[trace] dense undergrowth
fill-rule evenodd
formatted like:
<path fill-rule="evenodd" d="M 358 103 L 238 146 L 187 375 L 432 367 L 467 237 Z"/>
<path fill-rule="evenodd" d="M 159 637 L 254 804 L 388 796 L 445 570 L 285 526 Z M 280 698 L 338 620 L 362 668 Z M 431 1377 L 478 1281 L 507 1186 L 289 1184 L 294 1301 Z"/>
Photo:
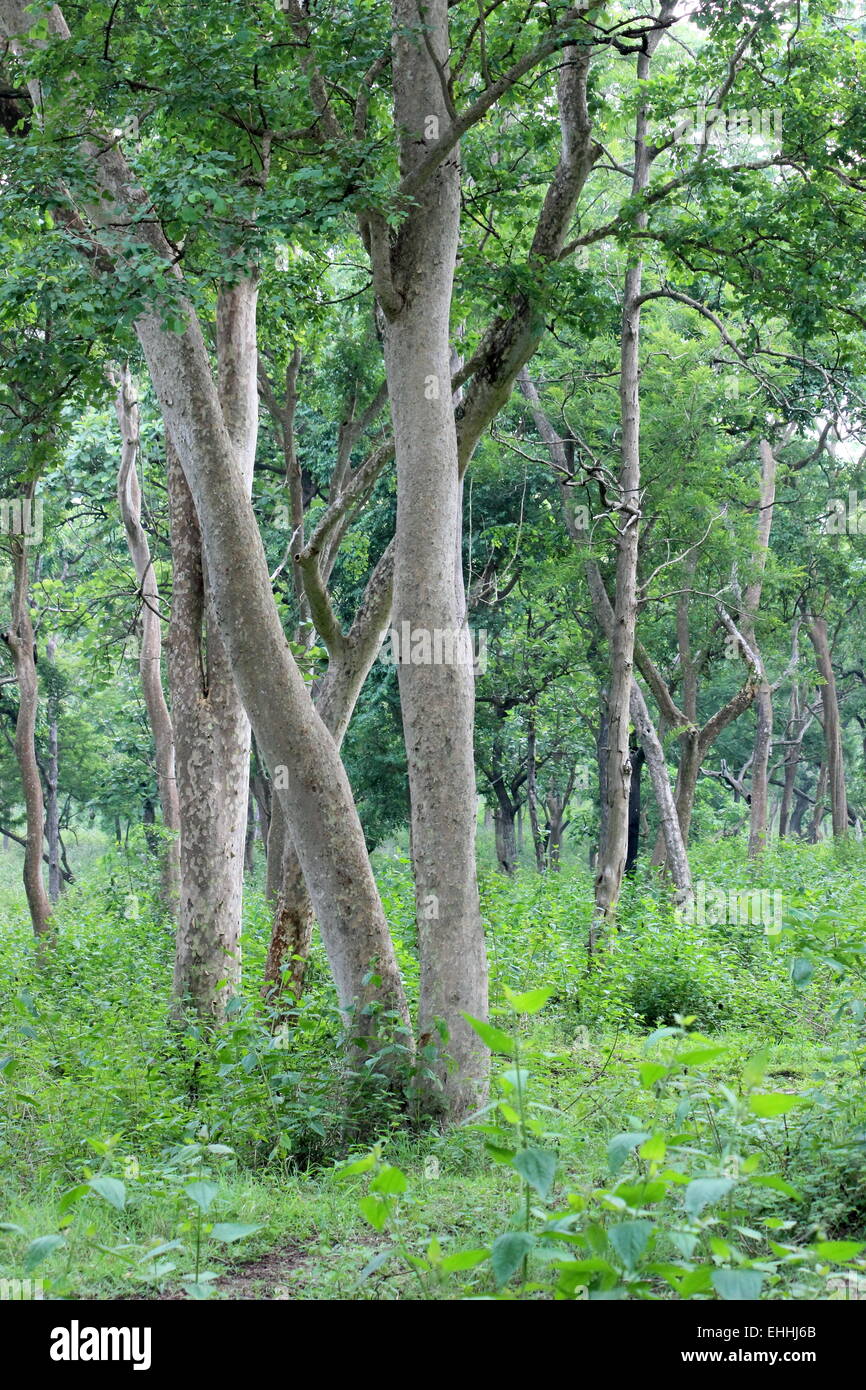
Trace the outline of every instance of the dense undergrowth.
<path fill-rule="evenodd" d="M 0 941 L 0 1279 L 41 1278 L 47 1296 L 152 1297 L 182 1288 L 191 1296 L 219 1296 L 233 1262 L 266 1250 L 289 1251 L 286 1276 L 264 1278 L 258 1296 L 307 1298 L 480 1296 L 809 1298 L 859 1294 L 866 1225 L 866 1123 L 862 971 L 866 902 L 863 847 L 788 845 L 766 853 L 756 877 L 736 845 L 697 846 L 693 869 L 709 906 L 701 921 L 680 921 L 648 869 L 639 871 L 624 893 L 619 929 L 591 963 L 585 954 L 592 882 L 576 866 L 546 877 L 482 875 L 482 895 L 490 958 L 494 1069 L 491 1109 L 446 1135 L 416 1113 L 409 1064 L 402 1102 L 369 1070 L 350 1073 L 341 1059 L 341 1027 L 321 950 L 314 951 L 306 997 L 290 1024 L 277 1027 L 259 993 L 269 916 L 260 892 L 249 892 L 243 945 L 246 992 L 232 1003 L 228 1025 L 213 1037 L 194 1024 L 168 1029 L 172 940 L 151 896 L 152 868 L 143 854 L 115 850 L 91 866 L 63 899 L 57 948 L 41 968 L 34 959 L 23 897 L 7 864 Z M 408 865 L 396 852 L 376 856 L 382 894 L 411 990 L 417 978 Z"/>

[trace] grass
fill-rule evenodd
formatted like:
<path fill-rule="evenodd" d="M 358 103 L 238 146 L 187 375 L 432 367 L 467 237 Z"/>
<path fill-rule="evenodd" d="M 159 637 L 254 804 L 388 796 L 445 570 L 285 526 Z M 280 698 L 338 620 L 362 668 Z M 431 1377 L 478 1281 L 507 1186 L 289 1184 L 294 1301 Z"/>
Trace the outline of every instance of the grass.
<path fill-rule="evenodd" d="M 478 1130 L 410 1126 L 401 1110 L 373 1093 L 349 1102 L 336 1044 L 339 1026 L 322 953 L 314 954 L 309 994 L 287 1050 L 269 1033 L 256 988 L 267 938 L 267 911 L 258 891 L 248 893 L 244 945 L 247 993 L 220 1038 L 204 1038 L 196 1026 L 167 1031 L 172 941 L 149 896 L 147 859 L 114 851 L 91 863 L 84 879 L 63 897 L 56 959 L 41 970 L 34 964 L 23 897 L 5 860 L 0 861 L 0 1075 L 5 1093 L 0 1134 L 0 1278 L 45 1277 L 58 1297 L 172 1297 L 191 1278 L 196 1235 L 209 1223 L 240 1223 L 256 1228 L 235 1244 L 204 1240 L 201 1266 L 214 1273 L 215 1296 L 313 1299 L 418 1296 L 410 1267 L 397 1259 L 358 1279 L 393 1236 L 373 1230 L 358 1207 L 367 1179 L 340 1177 L 333 1166 L 377 1142 L 409 1181 L 394 1227 L 409 1254 L 421 1258 L 435 1236 L 444 1252 L 482 1246 L 520 1217 L 520 1189 L 512 1167 L 491 1161 Z M 588 971 L 583 945 L 590 906 L 587 872 L 575 867 L 541 880 L 527 870 L 512 881 L 481 875 L 491 965 L 493 1017 L 507 1025 L 506 990 L 549 985 L 554 994 L 542 1014 L 519 1024 L 522 1063 L 531 1070 L 534 1102 L 550 1108 L 546 1139 L 560 1154 L 552 1206 L 610 1183 L 608 1144 L 621 1131 L 671 1129 L 681 1090 L 640 1084 L 647 1030 L 688 1011 L 719 1052 L 698 1069 L 695 1095 L 739 1094 L 747 1060 L 766 1049 L 763 1086 L 808 1097 L 803 1110 L 772 1122 L 750 1121 L 768 1165 L 801 1190 L 802 1200 L 789 1212 L 791 1240 L 862 1239 L 866 1214 L 863 1077 L 857 1034 L 829 966 L 818 963 L 806 990 L 791 984 L 791 948 L 808 950 L 798 938 L 774 943 L 759 926 L 726 922 L 687 927 L 675 921 L 649 875 L 628 886 L 619 933 L 596 969 Z M 782 885 L 794 915 L 811 894 L 816 915 L 835 904 L 858 941 L 865 915 L 861 849 L 835 857 L 822 847 L 798 847 L 765 857 L 761 882 Z M 411 988 L 417 975 L 408 866 L 396 852 L 378 856 L 378 880 Z M 736 853 L 697 849 L 697 873 L 727 886 L 754 881 Z M 198 1178 L 218 1185 L 210 1205 L 200 1214 L 187 1189 Z M 95 1176 L 124 1184 L 122 1207 L 86 1186 Z M 56 1247 L 28 1272 L 35 1239 L 57 1236 Z M 715 1122 L 709 1101 L 694 1130 L 711 1147 Z M 491 1291 L 489 1272 L 468 1275 L 472 1289 Z M 147 1249 L 177 1241 L 159 1260 L 147 1259 Z M 758 1246 L 743 1236 L 745 1253 L 758 1258 Z"/>

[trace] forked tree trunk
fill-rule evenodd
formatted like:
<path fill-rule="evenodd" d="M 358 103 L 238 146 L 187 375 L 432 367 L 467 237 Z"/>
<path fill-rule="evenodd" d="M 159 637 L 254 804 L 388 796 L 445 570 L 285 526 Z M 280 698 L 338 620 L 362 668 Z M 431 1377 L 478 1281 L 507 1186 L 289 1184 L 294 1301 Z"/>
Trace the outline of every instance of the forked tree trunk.
<path fill-rule="evenodd" d="M 267 896 L 275 908 L 265 972 L 269 995 L 279 995 L 285 987 L 296 1002 L 302 994 L 305 966 L 312 938 L 315 914 L 295 847 L 288 830 L 278 794 L 272 796 L 268 853 Z M 316 708 L 339 750 L 362 688 L 378 652 L 390 618 L 393 580 L 393 547 L 388 546 L 369 579 L 362 602 L 348 634 L 333 634 L 329 668 L 315 694 Z"/>
<path fill-rule="evenodd" d="M 241 979 L 240 940 L 249 795 L 250 727 L 214 613 L 209 569 L 204 558 L 198 516 L 173 441 L 169 438 L 168 459 L 174 581 L 170 667 L 181 816 L 181 885 L 174 977 L 176 999 L 190 998 L 198 1014 L 219 1020 Z M 258 403 L 256 376 L 256 280 L 251 275 L 220 291 L 217 307 L 217 347 L 219 403 L 245 499 L 250 495 L 257 437 Z"/>
<path fill-rule="evenodd" d="M 162 684 L 162 639 L 159 591 L 147 536 L 141 521 L 141 492 L 136 466 L 140 435 L 138 400 L 128 366 L 124 367 L 115 380 L 118 388 L 115 409 L 122 439 L 121 460 L 117 483 L 117 497 L 141 600 L 139 668 L 143 694 L 155 749 L 158 790 L 164 827 L 171 837 L 162 846 L 161 900 L 168 911 L 175 915 L 180 888 L 180 816 L 175 763 L 174 731 Z"/>
<path fill-rule="evenodd" d="M 11 624 L 3 638 L 12 656 L 18 687 L 19 701 L 14 743 L 14 749 L 22 784 L 26 818 L 26 835 L 23 880 L 34 933 L 41 947 L 52 935 L 51 902 L 45 888 L 42 871 L 44 828 L 44 801 L 35 743 L 38 690 L 33 631 L 29 601 L 29 550 L 26 540 L 13 535 L 11 542 L 13 581 Z"/>
<path fill-rule="evenodd" d="M 266 557 L 252 505 L 246 494 L 213 377 L 200 323 L 190 300 L 183 294 L 183 274 L 157 220 L 140 214 L 152 205 L 148 192 L 139 185 L 116 140 L 81 140 L 76 149 L 102 195 L 85 209 L 97 229 L 111 225 L 112 242 L 104 257 L 114 255 L 118 226 L 127 229 L 126 245 L 157 255 L 177 283 L 174 307 L 180 328 L 170 332 L 161 309 L 144 312 L 135 324 L 168 433 L 175 444 L 199 520 L 215 611 L 231 666 L 268 768 L 286 771 L 285 810 L 319 920 L 342 1009 L 356 1011 L 356 1034 L 376 1035 L 379 1012 L 364 1006 L 376 1002 L 409 1022 L 404 990 L 347 777 L 329 733 L 315 713 L 305 683 L 288 645 L 272 591 Z M 20 36 L 32 29 L 32 20 L 19 0 L 0 0 L 0 25 L 17 52 Z M 63 42 L 71 34 L 57 5 L 46 16 L 50 33 Z M 43 100 L 35 77 L 27 83 L 35 101 Z"/>

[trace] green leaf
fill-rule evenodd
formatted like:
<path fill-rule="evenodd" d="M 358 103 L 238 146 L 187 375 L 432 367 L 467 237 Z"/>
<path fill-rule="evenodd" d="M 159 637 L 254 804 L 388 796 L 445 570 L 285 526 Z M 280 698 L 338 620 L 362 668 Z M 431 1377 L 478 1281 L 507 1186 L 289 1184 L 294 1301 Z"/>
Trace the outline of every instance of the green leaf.
<path fill-rule="evenodd" d="M 633 1270 L 647 1247 L 650 1236 L 654 1229 L 653 1221 L 639 1219 L 623 1222 L 608 1228 L 608 1236 L 610 1241 L 620 1258 L 629 1270 Z"/>
<path fill-rule="evenodd" d="M 363 1269 L 358 1277 L 359 1284 L 367 1279 L 381 1268 L 393 1254 L 393 1249 L 389 1248 L 384 1251 L 380 1252 L 371 1259 Z"/>
<path fill-rule="evenodd" d="M 387 1195 L 405 1193 L 408 1185 L 406 1177 L 402 1171 L 395 1167 L 385 1164 L 371 1183 L 370 1188 L 371 1192 Z"/>
<path fill-rule="evenodd" d="M 35 1239 L 28 1246 L 23 1257 L 23 1272 L 28 1274 L 60 1248 L 66 1245 L 64 1237 L 58 1234 L 50 1234 Z"/>
<path fill-rule="evenodd" d="M 720 1298 L 726 1301 L 750 1301 L 759 1299 L 764 1279 L 763 1273 L 753 1269 L 717 1269 L 712 1272 L 712 1283 Z"/>
<path fill-rule="evenodd" d="M 820 1258 L 835 1263 L 845 1263 L 857 1257 L 866 1247 L 864 1243 L 848 1241 L 824 1241 L 816 1244 L 811 1247 Z"/>
<path fill-rule="evenodd" d="M 375 1151 L 364 1157 L 344 1165 L 335 1170 L 338 1177 L 341 1178 L 358 1175 L 367 1171 L 374 1167 L 378 1159 L 378 1155 Z"/>
<path fill-rule="evenodd" d="M 63 1215 L 83 1197 L 91 1191 L 91 1183 L 84 1183 L 76 1186 L 68 1190 L 62 1194 L 58 1202 L 58 1214 Z"/>
<path fill-rule="evenodd" d="M 770 1053 L 768 1048 L 763 1048 L 748 1060 L 743 1070 L 742 1081 L 745 1090 L 750 1090 L 755 1086 L 759 1084 L 766 1072 L 770 1059 Z"/>
<path fill-rule="evenodd" d="M 498 1287 L 502 1287 L 520 1267 L 524 1259 L 534 1247 L 535 1239 L 529 1232 L 507 1232 L 496 1238 L 493 1244 L 491 1255 L 492 1269 Z"/>
<path fill-rule="evenodd" d="M 491 1252 L 487 1249 L 478 1249 L 474 1250 L 462 1251 L 443 1257 L 439 1268 L 448 1273 L 462 1271 L 474 1268 L 490 1258 Z"/>
<path fill-rule="evenodd" d="M 697 1066 L 714 1059 L 729 1050 L 725 1045 L 697 1049 L 677 1055 L 676 1061 L 687 1066 Z"/>
<path fill-rule="evenodd" d="M 551 997 L 554 992 L 553 988 L 541 988 L 517 994 L 510 990 L 508 986 L 504 986 L 504 992 L 509 1005 L 513 1011 L 519 1014 L 531 1015 L 540 1011 Z"/>
<path fill-rule="evenodd" d="M 684 1201 L 687 1212 L 693 1217 L 697 1217 L 705 1207 L 718 1201 L 728 1193 L 734 1185 L 733 1180 L 726 1178 L 700 1178 L 690 1182 L 686 1188 Z"/>
<path fill-rule="evenodd" d="M 788 1112 L 805 1102 L 805 1098 L 799 1095 L 793 1095 L 785 1093 L 756 1093 L 749 1096 L 749 1106 L 753 1113 L 760 1118 L 772 1118 Z"/>
<path fill-rule="evenodd" d="M 533 1147 L 518 1152 L 512 1161 L 513 1166 L 521 1176 L 538 1194 L 542 1200 L 547 1200 L 552 1189 L 557 1167 L 557 1156 L 549 1150 Z"/>
<path fill-rule="evenodd" d="M 609 1142 L 607 1151 L 610 1170 L 613 1173 L 617 1172 L 623 1165 L 630 1151 L 652 1137 L 649 1131 L 635 1131 L 618 1134 Z"/>
<path fill-rule="evenodd" d="M 390 1211 L 389 1203 L 379 1195 L 370 1195 L 361 1198 L 358 1205 L 362 1214 L 371 1226 L 380 1233 L 384 1230 Z"/>
<path fill-rule="evenodd" d="M 218 1184 L 202 1180 L 188 1184 L 184 1189 L 186 1193 L 202 1212 L 206 1212 L 212 1204 L 219 1191 Z"/>
<path fill-rule="evenodd" d="M 655 1134 L 639 1147 L 639 1156 L 643 1159 L 650 1161 L 660 1161 L 664 1159 L 667 1148 L 666 1142 L 662 1134 Z"/>
<path fill-rule="evenodd" d="M 210 1238 L 225 1243 L 230 1243 L 245 1238 L 263 1228 L 261 1224 L 227 1223 L 216 1223 L 210 1231 Z"/>
<path fill-rule="evenodd" d="M 514 1043 L 507 1033 L 491 1024 L 475 1019 L 467 1014 L 463 1014 L 466 1020 L 491 1051 L 511 1057 L 514 1052 Z"/>
<path fill-rule="evenodd" d="M 117 1179 L 106 1176 L 99 1176 L 90 1180 L 89 1187 L 117 1210 L 123 1210 L 126 1203 L 126 1189 L 124 1183 Z"/>
<path fill-rule="evenodd" d="M 802 1201 L 802 1196 L 799 1191 L 779 1175 L 764 1175 L 752 1176 L 748 1180 L 751 1184 L 777 1191 L 797 1201 Z"/>
<path fill-rule="evenodd" d="M 814 967 L 811 961 L 805 958 L 801 957 L 796 959 L 792 962 L 791 969 L 791 980 L 794 986 L 799 989 L 805 989 L 811 981 L 814 971 Z"/>
<path fill-rule="evenodd" d="M 642 1088 L 649 1089 L 659 1080 L 668 1074 L 668 1067 L 663 1064 L 655 1062 L 643 1063 L 639 1068 L 639 1077 Z"/>

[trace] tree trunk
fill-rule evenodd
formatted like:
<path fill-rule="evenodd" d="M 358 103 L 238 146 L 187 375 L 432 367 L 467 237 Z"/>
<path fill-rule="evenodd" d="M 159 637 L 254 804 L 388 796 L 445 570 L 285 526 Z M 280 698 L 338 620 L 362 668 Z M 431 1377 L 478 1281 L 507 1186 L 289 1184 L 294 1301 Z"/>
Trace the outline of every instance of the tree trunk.
<path fill-rule="evenodd" d="M 796 804 L 790 822 L 790 835 L 800 837 L 802 836 L 802 825 L 804 817 L 809 805 L 809 800 L 806 795 L 799 791 L 794 787 L 794 794 Z"/>
<path fill-rule="evenodd" d="M 49 726 L 49 738 L 48 757 L 45 770 L 46 836 L 48 851 L 48 893 L 52 904 L 57 902 L 63 889 L 61 857 L 59 781 L 58 694 L 49 688 L 47 707 Z M 48 662 L 53 664 L 56 652 L 56 639 L 52 636 L 46 641 L 46 657 Z"/>
<path fill-rule="evenodd" d="M 848 830 L 848 813 L 841 722 L 836 685 L 825 618 L 812 616 L 808 624 L 809 635 L 815 652 L 821 683 L 821 694 L 826 752 L 826 771 L 834 838 L 846 837 Z"/>
<path fill-rule="evenodd" d="M 18 686 L 19 700 L 14 743 L 14 750 L 21 778 L 26 817 L 26 835 L 23 880 L 34 933 L 41 947 L 52 935 L 51 904 L 42 876 L 44 824 L 44 805 L 41 779 L 36 755 L 35 732 L 38 698 L 34 637 L 29 601 L 29 550 L 26 540 L 13 535 L 11 542 L 13 589 L 10 629 L 2 635 L 13 659 Z M 32 500 L 32 486 L 29 495 Z"/>
<path fill-rule="evenodd" d="M 500 871 L 507 876 L 513 876 L 517 861 L 517 851 L 515 817 L 515 809 L 507 796 L 499 796 L 494 813 L 495 839 L 497 862 Z"/>
<path fill-rule="evenodd" d="M 821 828 L 826 812 L 825 800 L 827 793 L 829 777 L 827 761 L 823 761 L 820 766 L 816 787 L 815 802 L 812 816 L 807 833 L 807 839 L 809 843 L 817 843 L 823 834 Z"/>
<path fill-rule="evenodd" d="M 629 741 L 630 712 L 637 603 L 637 577 L 640 499 L 640 339 L 642 264 L 639 259 L 626 270 L 622 313 L 619 392 L 620 402 L 621 448 L 617 490 L 617 556 L 612 628 L 609 642 L 610 654 L 608 755 L 607 760 L 605 837 L 601 845 L 595 881 L 596 912 L 589 933 L 589 950 L 594 948 L 597 926 L 615 915 L 627 854 L 629 793 L 631 773 Z M 633 196 L 638 197 L 648 184 L 650 163 L 647 145 L 647 116 L 645 104 L 640 99 L 637 113 L 634 152 Z M 649 72 L 649 54 L 645 52 L 638 58 L 638 79 L 645 82 Z M 638 214 L 638 227 L 646 226 L 646 214 Z"/>
<path fill-rule="evenodd" d="M 378 652 L 390 618 L 393 577 L 393 546 L 389 546 L 381 557 L 368 582 L 349 634 L 331 632 L 330 666 L 315 693 L 316 709 L 340 749 L 361 689 Z M 268 846 L 267 896 L 276 905 L 264 978 L 272 993 L 287 984 L 295 1002 L 301 997 L 305 963 L 312 938 L 315 912 L 278 797 L 272 797 L 272 815 Z M 285 962 L 292 961 L 290 974 L 284 974 Z"/>
<path fill-rule="evenodd" d="M 773 700 L 771 687 L 764 678 L 760 683 L 755 695 L 756 727 L 753 749 L 750 808 L 750 828 L 748 854 L 750 859 L 757 857 L 765 846 L 768 832 L 768 812 L 769 796 L 768 769 L 773 730 Z"/>
<path fill-rule="evenodd" d="M 628 845 L 624 873 L 628 875 L 632 874 L 636 865 L 639 851 L 641 816 L 641 774 L 646 755 L 642 747 L 633 747 L 631 751 L 631 775 L 628 817 Z"/>
<path fill-rule="evenodd" d="M 101 194 L 85 209 L 98 231 L 111 224 L 111 245 L 100 254 L 114 257 L 118 226 L 127 229 L 124 245 L 160 258 L 177 284 L 173 306 L 181 327 L 170 332 L 161 308 L 143 313 L 135 324 L 167 430 L 177 450 L 200 526 L 214 609 L 234 676 L 270 772 L 279 766 L 286 771 L 285 810 L 321 926 L 342 1009 L 359 1008 L 356 1031 L 375 1035 L 379 1011 L 363 1007 L 375 1001 L 409 1021 L 404 991 L 348 780 L 332 740 L 312 708 L 309 692 L 288 646 L 272 591 L 265 552 L 215 385 L 198 316 L 182 289 L 183 271 L 157 220 L 140 215 L 152 202 L 131 171 L 116 140 L 80 141 L 78 151 Z M 2 28 L 15 41 L 33 26 L 18 0 L 1 0 Z M 71 36 L 60 9 L 55 6 L 48 15 L 49 30 L 62 41 Z"/>
<path fill-rule="evenodd" d="M 175 450 L 168 444 L 168 473 L 172 555 L 174 576 L 168 664 L 174 718 L 181 827 L 181 881 L 173 990 L 178 1001 L 188 996 L 199 1015 L 219 1020 L 240 979 L 239 939 L 241 923 L 249 727 L 237 695 L 225 651 L 207 602 L 200 533 L 192 499 Z"/>
<path fill-rule="evenodd" d="M 442 1096 L 429 1095 L 430 1104 L 459 1119 L 486 1095 L 489 1055 L 463 1014 L 487 1018 L 487 965 L 475 869 L 474 683 L 461 562 L 461 490 L 452 394 L 449 319 L 460 215 L 459 159 L 457 149 L 421 186 L 392 246 L 387 225 L 370 223 L 369 232 L 375 284 L 385 319 L 385 362 L 394 431 L 397 477 L 394 600 L 394 627 L 407 623 L 422 657 L 415 665 L 403 651 L 398 673 L 410 792 L 413 860 L 421 969 L 419 1025 L 422 1034 L 435 1036 L 437 1019 L 445 1022 L 452 1067 L 442 1058 L 435 1069 Z M 448 0 L 429 0 L 421 21 L 416 0 L 393 0 L 392 60 L 395 122 L 400 131 L 400 168 L 405 178 L 423 161 L 433 129 L 437 137 L 451 121 L 443 89 L 448 67 Z M 436 644 L 451 658 L 436 660 Z"/>
<path fill-rule="evenodd" d="M 540 829 L 538 811 L 537 767 L 535 710 L 531 708 L 527 723 L 527 802 L 537 868 L 538 873 L 544 873 L 547 865 L 547 853 L 545 840 Z"/>
<path fill-rule="evenodd" d="M 141 630 L 139 668 L 144 699 L 155 748 L 158 790 L 164 826 L 171 836 L 163 846 L 161 894 L 164 907 L 175 915 L 180 888 L 180 814 L 175 763 L 174 732 L 163 689 L 161 666 L 162 640 L 159 592 L 147 537 L 141 521 L 141 492 L 136 469 L 136 458 L 139 447 L 139 407 L 129 368 L 125 365 L 116 382 L 118 389 L 115 408 L 122 439 L 121 461 L 117 481 L 118 503 L 141 599 Z"/>

